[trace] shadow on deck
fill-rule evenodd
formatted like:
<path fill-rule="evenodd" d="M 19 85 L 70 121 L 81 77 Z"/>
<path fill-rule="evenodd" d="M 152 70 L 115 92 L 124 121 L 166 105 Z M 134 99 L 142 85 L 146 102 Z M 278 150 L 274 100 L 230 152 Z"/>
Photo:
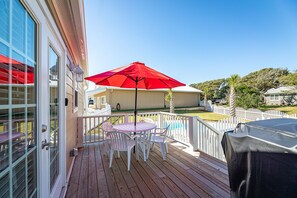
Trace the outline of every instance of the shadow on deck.
<path fill-rule="evenodd" d="M 108 157 L 102 152 L 103 146 L 100 142 L 96 144 L 91 144 L 80 150 L 75 162 L 68 186 L 66 197 L 159 197 L 230 197 L 229 188 L 228 173 L 226 163 L 200 152 L 185 152 L 186 148 L 180 145 L 170 144 L 166 161 L 163 161 L 158 146 L 151 151 L 148 162 L 144 162 L 140 154 L 140 160 L 136 161 L 135 155 L 132 155 L 131 168 L 130 172 L 127 171 L 127 156 L 125 152 L 121 153 L 120 158 L 114 158 L 112 168 L 109 168 Z"/>

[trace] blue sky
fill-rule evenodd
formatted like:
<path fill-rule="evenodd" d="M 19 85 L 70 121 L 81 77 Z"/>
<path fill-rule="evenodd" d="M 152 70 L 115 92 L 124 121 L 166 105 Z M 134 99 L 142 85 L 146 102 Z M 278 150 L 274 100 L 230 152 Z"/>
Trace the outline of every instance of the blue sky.
<path fill-rule="evenodd" d="M 147 65 L 176 79 L 187 84 L 195 83 L 220 78 L 226 78 L 234 74 L 242 76 L 254 71 L 267 67 L 278 67 L 297 70 L 297 1 L 291 0 L 169 0 L 85 0 L 85 8 L 88 46 L 89 76 L 99 73 L 137 61 L 143 62 Z"/>

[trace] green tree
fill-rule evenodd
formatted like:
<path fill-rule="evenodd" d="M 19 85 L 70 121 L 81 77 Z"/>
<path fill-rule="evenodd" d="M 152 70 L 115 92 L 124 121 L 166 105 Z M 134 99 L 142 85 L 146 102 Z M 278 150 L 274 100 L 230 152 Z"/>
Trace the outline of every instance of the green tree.
<path fill-rule="evenodd" d="M 167 94 L 165 98 L 166 101 L 169 102 L 170 102 L 170 113 L 174 113 L 174 107 L 175 109 L 174 104 L 174 99 L 172 89 L 169 89 Z"/>
<path fill-rule="evenodd" d="M 289 73 L 289 74 L 285 76 L 281 76 L 279 79 L 280 84 L 284 85 L 285 86 L 297 86 L 297 71 L 296 71 L 292 73 Z"/>
<path fill-rule="evenodd" d="M 203 91 L 207 87 L 209 89 L 208 100 L 212 100 L 218 98 L 218 94 L 217 96 L 216 93 L 219 89 L 221 84 L 227 80 L 224 79 L 215 79 L 217 80 L 212 80 L 200 83 L 196 83 L 189 85 L 191 86 L 198 89 Z"/>
<path fill-rule="evenodd" d="M 282 76 L 285 76 L 289 74 L 288 70 L 287 69 L 275 68 L 265 68 L 258 71 L 254 72 L 253 72 L 241 78 L 240 83 L 252 88 L 258 89 L 260 93 L 264 93 L 265 92 L 269 89 L 278 87 L 280 84 L 280 82 L 279 81 Z"/>
<path fill-rule="evenodd" d="M 245 85 L 239 85 L 236 89 L 237 98 L 236 99 L 236 106 L 242 107 L 246 109 L 251 108 L 258 108 L 261 100 L 259 92 L 257 89 L 249 87 Z"/>
<path fill-rule="evenodd" d="M 228 77 L 227 81 L 230 88 L 230 98 L 229 102 L 230 106 L 230 113 L 231 117 L 235 117 L 236 115 L 235 109 L 236 101 L 236 94 L 235 89 L 237 85 L 238 87 L 238 83 L 240 79 L 240 76 L 236 74 L 232 75 L 229 79 Z"/>

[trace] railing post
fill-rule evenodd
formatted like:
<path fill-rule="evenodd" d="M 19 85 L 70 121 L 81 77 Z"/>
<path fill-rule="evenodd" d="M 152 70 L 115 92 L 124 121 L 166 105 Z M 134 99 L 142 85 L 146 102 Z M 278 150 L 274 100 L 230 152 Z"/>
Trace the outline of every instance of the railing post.
<path fill-rule="evenodd" d="M 160 111 L 160 118 L 159 123 L 159 127 L 161 128 L 165 127 L 163 125 L 164 120 L 163 116 L 164 117 L 162 113 Z"/>
<path fill-rule="evenodd" d="M 197 121 L 197 117 L 195 116 L 191 117 L 189 117 L 189 139 L 190 143 L 192 146 L 194 151 L 197 150 L 198 150 L 198 136 Z"/>
<path fill-rule="evenodd" d="M 160 129 L 161 125 L 161 112 L 159 112 L 158 115 L 157 121 L 158 119 L 157 123 L 157 127 L 159 127 Z"/>
<path fill-rule="evenodd" d="M 129 121 L 129 115 L 125 114 L 124 119 L 124 123 L 128 123 Z"/>
<path fill-rule="evenodd" d="M 82 117 L 78 117 L 77 120 L 77 146 L 78 148 L 83 147 L 83 120 L 84 118 Z"/>

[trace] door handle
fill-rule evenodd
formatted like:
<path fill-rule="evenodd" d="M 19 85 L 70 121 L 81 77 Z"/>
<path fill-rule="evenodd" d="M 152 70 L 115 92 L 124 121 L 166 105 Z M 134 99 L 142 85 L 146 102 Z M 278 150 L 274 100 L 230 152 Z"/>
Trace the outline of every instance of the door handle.
<path fill-rule="evenodd" d="M 42 141 L 42 149 L 46 148 L 46 150 L 48 150 L 50 145 L 50 142 L 46 142 L 48 141 L 46 139 Z"/>
<path fill-rule="evenodd" d="M 42 132 L 46 132 L 47 130 L 47 125 L 43 124 L 42 125 Z"/>

